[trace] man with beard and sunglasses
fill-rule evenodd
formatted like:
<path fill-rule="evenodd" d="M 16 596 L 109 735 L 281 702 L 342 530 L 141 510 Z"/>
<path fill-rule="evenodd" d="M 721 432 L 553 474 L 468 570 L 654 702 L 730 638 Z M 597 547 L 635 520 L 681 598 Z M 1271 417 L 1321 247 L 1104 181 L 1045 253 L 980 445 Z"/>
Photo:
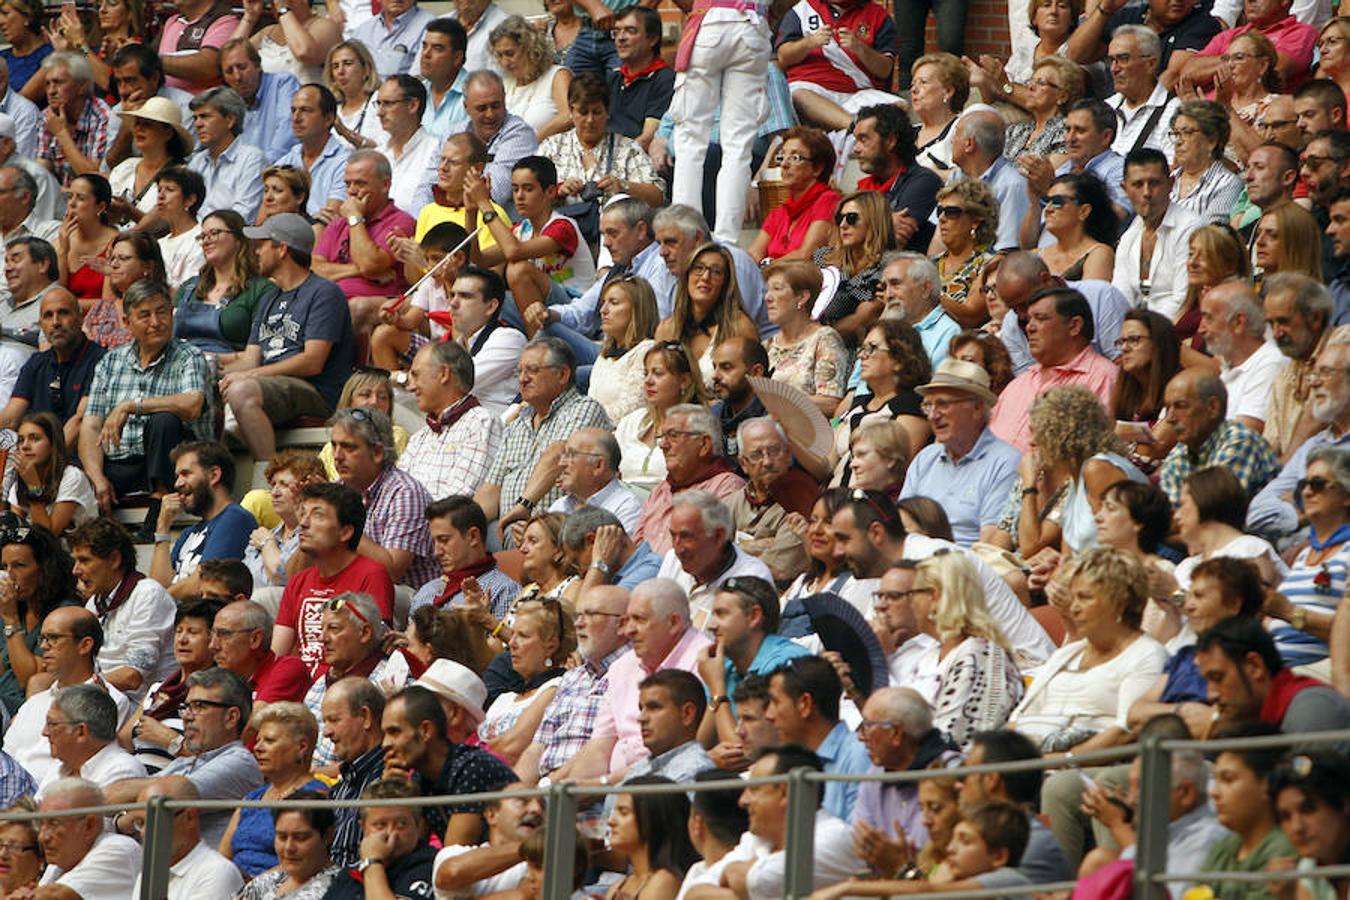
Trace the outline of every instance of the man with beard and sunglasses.
<path fill-rule="evenodd" d="M 174 491 L 163 498 L 156 525 L 150 575 L 166 587 L 175 600 L 201 594 L 201 585 L 197 570 L 200 562 L 213 559 L 240 559 L 257 524 L 254 516 L 232 501 L 235 470 L 233 458 L 226 448 L 214 442 L 198 441 L 178 445 L 170 454 L 175 470 Z M 180 511 L 199 517 L 201 521 L 185 529 L 170 550 L 171 528 Z"/>

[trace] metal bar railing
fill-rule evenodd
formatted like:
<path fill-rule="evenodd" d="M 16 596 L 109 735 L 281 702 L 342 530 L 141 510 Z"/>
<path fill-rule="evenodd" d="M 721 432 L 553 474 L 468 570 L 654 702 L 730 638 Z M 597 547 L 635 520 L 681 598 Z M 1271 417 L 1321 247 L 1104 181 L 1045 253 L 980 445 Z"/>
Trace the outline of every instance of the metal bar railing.
<path fill-rule="evenodd" d="M 1271 882 L 1313 877 L 1350 877 L 1350 864 L 1298 871 L 1243 873 L 1166 873 L 1171 753 L 1186 750 L 1212 753 L 1235 749 L 1293 747 L 1350 742 L 1350 730 L 1199 741 L 1150 739 L 1136 744 L 1053 758 L 912 771 L 827 774 L 801 769 L 785 774 L 748 779 L 729 777 L 724 780 L 673 785 L 616 785 L 581 787 L 561 782 L 544 788 L 525 788 L 470 794 L 374 800 L 170 800 L 158 796 L 145 803 L 107 804 L 95 807 L 52 811 L 0 813 L 0 823 L 94 814 L 104 816 L 134 810 L 146 810 L 141 900 L 166 895 L 174 811 L 180 809 L 216 810 L 248 808 L 284 809 L 454 805 L 517 798 L 541 798 L 547 801 L 547 859 L 559 862 L 545 865 L 544 900 L 564 900 L 572 894 L 571 876 L 579 798 L 613 794 L 652 794 L 730 790 L 776 784 L 788 786 L 785 897 L 805 898 L 813 891 L 814 827 L 820 789 L 826 782 L 866 782 L 899 783 L 982 774 L 1094 766 L 1140 756 L 1140 802 L 1136 817 L 1138 840 L 1134 879 L 1136 897 L 1160 896 L 1165 883 L 1202 881 Z M 941 893 L 946 900 L 968 900 L 1007 895 L 1007 888 Z M 1029 894 L 1073 889 L 1075 882 L 1058 882 L 1018 889 Z"/>

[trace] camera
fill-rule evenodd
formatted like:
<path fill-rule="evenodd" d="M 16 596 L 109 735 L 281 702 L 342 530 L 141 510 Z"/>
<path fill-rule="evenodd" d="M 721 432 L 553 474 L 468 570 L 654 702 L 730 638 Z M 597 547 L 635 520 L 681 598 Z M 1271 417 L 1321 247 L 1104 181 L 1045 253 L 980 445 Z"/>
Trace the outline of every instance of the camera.
<path fill-rule="evenodd" d="M 579 195 L 582 202 L 591 202 L 600 199 L 602 193 L 595 181 L 588 181 L 583 186 Z"/>

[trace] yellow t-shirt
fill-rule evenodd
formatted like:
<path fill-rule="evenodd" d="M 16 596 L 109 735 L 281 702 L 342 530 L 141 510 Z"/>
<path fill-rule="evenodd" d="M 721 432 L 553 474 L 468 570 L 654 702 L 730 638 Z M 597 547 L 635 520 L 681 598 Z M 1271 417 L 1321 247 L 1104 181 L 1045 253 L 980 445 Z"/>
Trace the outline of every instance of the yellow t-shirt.
<path fill-rule="evenodd" d="M 432 202 L 423 208 L 417 218 L 414 239 L 420 242 L 427 232 L 436 225 L 449 221 L 464 226 L 467 219 L 466 208 L 445 206 Z M 479 234 L 479 247 L 485 249 L 496 245 L 489 229 L 485 228 Z M 493 209 L 501 219 L 509 224 L 510 220 L 501 207 L 493 202 Z"/>

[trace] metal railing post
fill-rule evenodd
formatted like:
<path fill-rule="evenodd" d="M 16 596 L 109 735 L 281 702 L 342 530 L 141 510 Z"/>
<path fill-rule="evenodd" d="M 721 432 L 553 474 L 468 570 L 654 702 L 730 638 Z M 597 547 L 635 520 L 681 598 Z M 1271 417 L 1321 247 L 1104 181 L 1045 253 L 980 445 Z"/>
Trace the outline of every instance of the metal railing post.
<path fill-rule="evenodd" d="M 787 898 L 807 898 L 813 891 L 814 861 L 814 826 L 816 813 L 819 805 L 818 797 L 819 785 L 806 777 L 812 770 L 800 766 L 789 773 L 787 801 L 787 828 L 785 846 L 785 893 Z"/>
<path fill-rule="evenodd" d="M 1155 735 L 1148 738 L 1142 743 L 1138 814 L 1135 821 L 1137 848 L 1134 873 L 1134 897 L 1146 900 L 1165 897 L 1161 885 L 1153 882 L 1153 876 L 1166 871 L 1167 857 L 1167 835 L 1170 816 L 1170 787 L 1171 775 L 1170 752 L 1163 748 L 1161 738 Z"/>
<path fill-rule="evenodd" d="M 173 826 L 174 812 L 166 807 L 166 796 L 153 796 L 148 800 L 143 839 L 143 851 L 140 900 L 162 900 L 168 895 L 169 875 L 172 853 Z"/>
<path fill-rule="evenodd" d="M 577 800 L 564 783 L 550 784 L 546 814 L 546 840 L 544 866 L 543 900 L 567 900 L 573 893 L 573 866 L 576 838 Z"/>

